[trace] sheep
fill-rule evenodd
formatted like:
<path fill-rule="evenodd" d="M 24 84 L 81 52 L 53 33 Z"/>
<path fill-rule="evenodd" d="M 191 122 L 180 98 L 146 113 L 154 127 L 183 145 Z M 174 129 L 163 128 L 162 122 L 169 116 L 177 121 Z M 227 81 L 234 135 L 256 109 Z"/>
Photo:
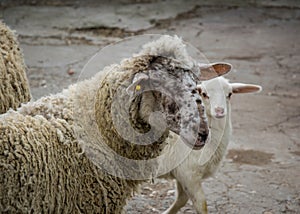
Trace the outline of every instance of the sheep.
<path fill-rule="evenodd" d="M 155 164 L 144 164 L 145 161 L 154 159 L 161 153 L 170 130 L 177 134 L 181 134 L 185 144 L 194 149 L 200 149 L 204 144 L 208 135 L 204 113 L 200 95 L 196 93 L 200 67 L 195 63 L 184 63 L 172 53 L 184 46 L 181 40 L 176 37 L 165 36 L 150 45 L 154 46 L 165 42 L 173 45 L 166 56 L 161 56 L 160 50 L 150 55 L 143 52 L 118 64 L 110 65 L 90 79 L 77 83 L 57 94 L 43 97 L 36 101 L 25 104 L 15 111 L 11 110 L 0 116 L 0 210 L 4 212 L 46 213 L 124 213 L 123 207 L 141 182 L 151 177 Z M 224 74 L 228 72 L 226 64 L 218 64 L 210 78 Z M 196 130 L 196 138 L 192 138 L 185 133 L 179 131 L 188 129 Z M 194 108 L 184 108 L 184 114 L 174 107 L 181 102 L 183 107 L 190 105 Z M 165 121 L 160 120 L 160 115 L 165 115 Z M 195 123 L 188 122 L 192 116 Z M 164 95 L 163 90 L 170 96 Z"/>
<path fill-rule="evenodd" d="M 23 56 L 21 51 L 19 47 L 19 44 L 12 30 L 7 27 L 4 23 L 0 21 L 0 52 L 1 50 L 0 59 L 0 114 L 4 113 L 10 108 L 16 109 L 22 103 L 28 102 L 31 98 L 28 81 L 26 75 L 26 68 Z"/>
<path fill-rule="evenodd" d="M 223 77 L 219 77 L 214 79 L 202 82 L 198 87 L 198 91 L 201 95 L 205 106 L 208 119 L 209 126 L 211 129 L 211 137 L 209 142 L 200 151 L 189 151 L 185 152 L 186 147 L 179 143 L 175 144 L 174 141 L 178 140 L 178 136 L 173 134 L 167 139 L 168 143 L 163 152 L 165 154 L 160 161 L 160 165 L 165 168 L 160 170 L 165 172 L 169 169 L 173 169 L 171 171 L 160 176 L 161 178 L 172 179 L 176 179 L 176 197 L 175 201 L 163 214 L 173 214 L 178 212 L 186 203 L 190 199 L 192 200 L 195 210 L 199 213 L 207 213 L 207 205 L 204 193 L 201 184 L 203 180 L 214 175 L 219 166 L 221 161 L 226 153 L 226 149 L 230 140 L 232 130 L 231 119 L 230 97 L 234 94 L 260 92 L 261 90 L 261 86 L 249 84 L 235 83 L 229 83 L 229 81 Z M 178 164 L 174 169 L 174 159 L 182 159 L 186 156 L 182 163 Z"/>

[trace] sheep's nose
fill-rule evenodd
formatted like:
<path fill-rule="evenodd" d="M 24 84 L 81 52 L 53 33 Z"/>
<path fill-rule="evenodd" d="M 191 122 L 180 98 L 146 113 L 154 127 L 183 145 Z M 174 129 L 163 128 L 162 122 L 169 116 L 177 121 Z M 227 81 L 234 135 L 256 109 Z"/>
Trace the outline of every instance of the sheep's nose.
<path fill-rule="evenodd" d="M 205 143 L 208 137 L 208 133 L 202 134 L 199 133 L 198 135 L 200 139 L 201 142 Z"/>
<path fill-rule="evenodd" d="M 225 116 L 224 114 L 225 112 L 224 108 L 220 107 L 216 107 L 215 110 L 216 116 L 217 118 L 221 118 Z"/>
<path fill-rule="evenodd" d="M 216 113 L 219 114 L 224 114 L 224 108 L 220 107 L 216 107 L 215 110 Z"/>

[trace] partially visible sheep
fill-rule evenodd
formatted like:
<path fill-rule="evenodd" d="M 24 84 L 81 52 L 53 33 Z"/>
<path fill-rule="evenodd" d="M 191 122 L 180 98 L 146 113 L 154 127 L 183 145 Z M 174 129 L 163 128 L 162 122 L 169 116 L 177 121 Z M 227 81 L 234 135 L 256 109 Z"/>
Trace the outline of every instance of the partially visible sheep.
<path fill-rule="evenodd" d="M 0 114 L 4 113 L 10 108 L 15 109 L 21 105 L 21 103 L 25 103 L 29 101 L 31 97 L 28 83 L 25 71 L 26 71 L 26 65 L 25 67 L 23 56 L 16 38 L 14 34 L 4 23 L 0 21 L 0 77 Z"/>
<path fill-rule="evenodd" d="M 48 96 L 24 105 L 16 111 L 11 110 L 0 116 L 0 211 L 14 213 L 22 212 L 29 213 L 121 213 L 125 204 L 142 180 L 129 180 L 130 176 L 139 175 L 147 170 L 141 171 L 139 166 L 122 164 L 117 160 L 122 156 L 128 160 L 148 160 L 157 157 L 163 148 L 170 129 L 179 135 L 180 121 L 190 121 L 192 116 L 195 121 L 195 125 L 186 123 L 187 127 L 198 131 L 195 148 L 201 148 L 207 136 L 207 129 L 203 128 L 205 121 L 197 120 L 197 113 L 202 119 L 204 113 L 200 95 L 196 93 L 196 79 L 199 74 L 199 67 L 194 62 L 184 66 L 180 58 L 162 57 L 158 51 L 155 55 L 139 55 L 124 61 L 119 65 L 115 65 L 105 68 L 105 77 L 100 72 L 93 78 L 71 86 L 59 94 Z M 164 90 L 173 95 L 172 99 L 197 107 L 182 115 L 175 107 L 176 103 L 160 91 Z M 177 50 L 182 46 L 182 41 L 172 37 L 163 37 L 160 41 L 164 40 L 169 43 Z M 161 121 L 152 112 L 160 112 L 167 115 L 167 128 L 162 127 Z M 153 133 L 143 138 L 134 136 L 132 129 L 139 133 Z M 130 140 L 124 139 L 120 132 L 125 132 Z M 189 136 L 184 135 L 186 143 L 191 144 Z M 223 71 L 216 71 L 215 76 L 227 73 Z M 143 178 L 151 178 L 151 167 L 149 173 Z M 119 123 L 121 129 L 116 129 Z M 100 132 L 100 137 L 94 133 Z M 107 170 L 113 170 L 112 174 Z"/>
<path fill-rule="evenodd" d="M 231 83 L 226 79 L 222 77 L 202 82 L 198 88 L 205 106 L 208 118 L 209 125 L 211 129 L 211 140 L 199 151 L 191 151 L 184 161 L 170 172 L 162 176 L 163 178 L 176 179 L 176 197 L 175 201 L 163 214 L 175 214 L 184 206 L 190 198 L 197 213 L 207 213 L 207 208 L 205 196 L 201 184 L 204 179 L 213 175 L 217 169 L 226 152 L 226 149 L 230 139 L 232 129 L 231 124 L 231 115 L 230 98 L 232 94 L 257 92 L 261 91 L 261 87 L 257 85 L 244 84 L 238 83 Z M 187 148 L 183 145 L 173 143 L 178 138 L 174 134 L 168 138 L 169 143 L 162 152 L 166 154 L 159 164 L 163 167 L 171 167 L 174 162 L 174 158 L 182 158 L 181 156 Z"/>

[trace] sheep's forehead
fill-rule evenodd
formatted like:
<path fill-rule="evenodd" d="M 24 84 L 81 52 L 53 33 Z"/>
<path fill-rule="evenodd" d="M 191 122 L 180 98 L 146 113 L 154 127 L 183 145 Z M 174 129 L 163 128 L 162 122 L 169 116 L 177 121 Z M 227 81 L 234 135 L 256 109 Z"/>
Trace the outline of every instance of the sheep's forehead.
<path fill-rule="evenodd" d="M 150 72 L 150 84 L 152 88 L 157 91 L 161 92 L 162 96 L 165 97 L 165 107 L 167 111 L 173 112 L 174 108 L 173 104 L 175 103 L 178 107 L 185 107 L 185 113 L 193 113 L 194 116 L 198 110 L 196 100 L 201 100 L 200 94 L 195 93 L 197 84 L 193 73 L 182 69 L 176 69 L 174 70 L 156 70 Z"/>
<path fill-rule="evenodd" d="M 179 88 L 187 88 L 196 87 L 197 81 L 196 76 L 192 71 L 188 71 L 178 68 L 179 69 L 169 70 L 158 70 L 150 71 L 149 73 L 151 81 L 152 80 L 156 80 L 160 82 L 162 84 L 170 83 L 170 81 L 174 85 Z"/>
<path fill-rule="evenodd" d="M 214 78 L 214 79 L 202 82 L 201 85 L 202 90 L 209 94 L 210 95 L 221 95 L 230 93 L 232 90 L 232 88 L 228 81 L 224 78 L 222 78 L 218 77 L 220 78 Z"/>
<path fill-rule="evenodd" d="M 187 72 L 176 72 L 178 73 L 172 72 L 154 72 L 154 73 L 150 79 L 151 79 L 153 84 L 157 84 L 158 87 L 169 92 L 172 97 L 174 97 L 173 96 L 177 98 L 177 100 L 185 100 L 186 96 L 192 96 L 192 90 L 196 88 L 197 85 L 195 80 L 191 74 Z M 165 91 L 160 91 L 163 92 Z"/>

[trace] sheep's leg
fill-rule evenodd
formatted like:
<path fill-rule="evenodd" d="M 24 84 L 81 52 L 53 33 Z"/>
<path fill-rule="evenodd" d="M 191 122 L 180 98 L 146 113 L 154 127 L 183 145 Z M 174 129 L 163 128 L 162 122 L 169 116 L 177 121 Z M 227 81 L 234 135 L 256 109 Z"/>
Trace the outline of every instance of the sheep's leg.
<path fill-rule="evenodd" d="M 193 207 L 194 207 L 198 214 L 207 214 L 208 212 L 207 208 L 207 204 L 204 192 L 202 188 L 201 182 L 197 182 L 192 185 L 187 186 L 187 188 L 186 190 L 189 195 L 189 196 L 193 203 Z"/>
<path fill-rule="evenodd" d="M 184 190 L 181 184 L 176 180 L 176 198 L 174 202 L 163 214 L 176 214 L 187 202 L 189 198 L 185 191 Z"/>

